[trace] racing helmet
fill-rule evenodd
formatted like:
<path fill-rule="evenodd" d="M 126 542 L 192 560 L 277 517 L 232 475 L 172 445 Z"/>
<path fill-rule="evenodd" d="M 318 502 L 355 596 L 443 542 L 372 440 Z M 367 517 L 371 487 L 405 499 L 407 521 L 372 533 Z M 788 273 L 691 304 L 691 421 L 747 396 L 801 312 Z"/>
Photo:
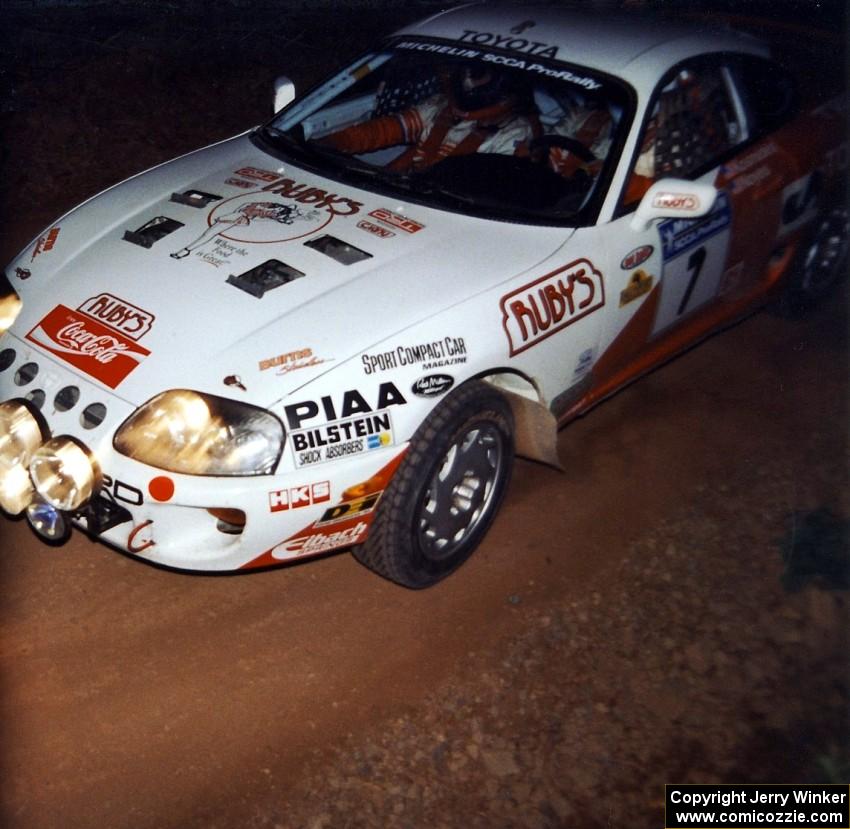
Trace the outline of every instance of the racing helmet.
<path fill-rule="evenodd" d="M 454 113 L 458 116 L 477 121 L 498 119 L 515 109 L 519 98 L 517 86 L 506 72 L 484 65 L 470 63 L 455 67 L 450 77 L 449 95 Z"/>

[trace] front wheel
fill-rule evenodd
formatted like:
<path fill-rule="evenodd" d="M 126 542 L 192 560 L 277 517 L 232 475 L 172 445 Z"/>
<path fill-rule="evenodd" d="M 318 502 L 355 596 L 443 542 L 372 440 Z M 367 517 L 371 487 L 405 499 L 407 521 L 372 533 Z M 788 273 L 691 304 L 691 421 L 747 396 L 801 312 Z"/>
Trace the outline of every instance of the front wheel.
<path fill-rule="evenodd" d="M 443 400 L 427 417 L 413 436 L 407 454 L 384 494 L 366 543 L 353 552 L 359 561 L 392 581 L 416 589 L 432 585 L 459 567 L 472 553 L 484 536 L 497 512 L 509 481 L 513 462 L 513 421 L 510 407 L 504 397 L 486 383 L 474 381 L 462 386 Z"/>

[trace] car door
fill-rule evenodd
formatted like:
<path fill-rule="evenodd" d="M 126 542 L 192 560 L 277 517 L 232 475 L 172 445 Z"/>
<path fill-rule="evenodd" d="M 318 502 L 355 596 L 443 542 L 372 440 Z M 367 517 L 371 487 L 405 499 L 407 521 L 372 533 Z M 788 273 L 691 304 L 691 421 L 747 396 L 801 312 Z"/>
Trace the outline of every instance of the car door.
<path fill-rule="evenodd" d="M 735 194 L 720 186 L 710 210 L 705 212 L 705 190 L 699 185 L 717 186 L 721 169 L 749 140 L 749 126 L 729 68 L 722 60 L 704 57 L 680 64 L 661 79 L 646 110 L 635 157 L 627 161 L 629 169 L 617 216 L 608 226 L 609 270 L 616 276 L 612 293 L 620 299 L 608 307 L 609 319 L 599 361 L 594 370 L 595 380 L 604 388 L 620 384 L 629 374 L 641 372 L 700 335 L 718 304 L 745 271 L 744 247 L 734 243 L 738 238 L 756 236 L 761 218 L 758 206 L 749 211 L 735 209 Z M 634 222 L 635 212 L 653 185 L 652 206 L 656 213 L 668 212 L 669 216 L 644 223 Z M 780 187 L 778 178 L 773 183 L 762 180 L 762 187 Z"/>

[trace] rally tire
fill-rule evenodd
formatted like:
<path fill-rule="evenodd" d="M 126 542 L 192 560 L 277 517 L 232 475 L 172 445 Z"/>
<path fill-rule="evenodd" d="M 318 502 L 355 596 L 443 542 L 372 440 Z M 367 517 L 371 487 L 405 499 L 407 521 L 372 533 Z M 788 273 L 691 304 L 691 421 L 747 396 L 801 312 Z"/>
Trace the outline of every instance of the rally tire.
<path fill-rule="evenodd" d="M 835 206 L 825 210 L 818 218 L 810 235 L 797 256 L 789 282 L 779 297 L 777 308 L 779 315 L 790 318 L 800 317 L 828 296 L 846 272 L 848 261 L 848 246 L 850 242 L 850 212 L 846 206 Z"/>
<path fill-rule="evenodd" d="M 492 387 L 480 381 L 472 381 L 458 388 L 435 407 L 413 435 L 405 457 L 383 496 L 366 542 L 354 550 L 355 557 L 364 565 L 390 580 L 408 588 L 419 589 L 433 585 L 458 568 L 472 553 L 484 537 L 498 511 L 510 479 L 514 454 L 512 413 L 508 401 Z"/>

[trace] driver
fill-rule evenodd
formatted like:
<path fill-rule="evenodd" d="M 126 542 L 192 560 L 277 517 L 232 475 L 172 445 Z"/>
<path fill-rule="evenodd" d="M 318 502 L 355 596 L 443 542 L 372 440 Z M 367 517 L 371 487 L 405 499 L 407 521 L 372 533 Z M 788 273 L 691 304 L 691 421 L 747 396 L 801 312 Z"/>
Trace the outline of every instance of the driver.
<path fill-rule="evenodd" d="M 549 151 L 548 162 L 555 172 L 566 178 L 571 178 L 578 170 L 583 170 L 593 177 L 598 173 L 611 146 L 614 122 L 604 103 L 589 99 L 582 105 L 576 103 L 552 129 L 551 135 L 573 139 L 590 151 L 585 158 L 566 147 L 560 147 L 555 142 Z"/>
<path fill-rule="evenodd" d="M 321 143 L 347 154 L 357 154 L 403 144 L 409 147 L 386 166 L 390 169 L 407 172 L 423 170 L 448 157 L 475 153 L 524 154 L 531 139 L 539 130 L 535 125 L 536 120 L 522 113 L 526 109 L 521 90 L 507 74 L 486 66 L 470 65 L 454 69 L 447 77 L 446 90 L 398 113 L 379 117 L 346 128 L 321 139 Z"/>

